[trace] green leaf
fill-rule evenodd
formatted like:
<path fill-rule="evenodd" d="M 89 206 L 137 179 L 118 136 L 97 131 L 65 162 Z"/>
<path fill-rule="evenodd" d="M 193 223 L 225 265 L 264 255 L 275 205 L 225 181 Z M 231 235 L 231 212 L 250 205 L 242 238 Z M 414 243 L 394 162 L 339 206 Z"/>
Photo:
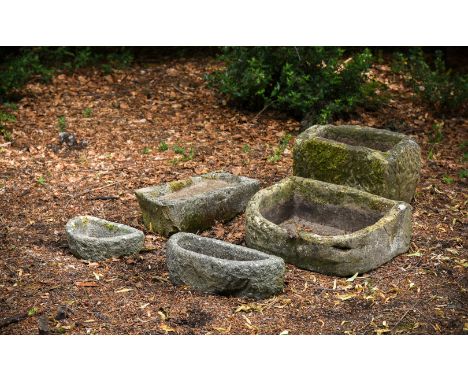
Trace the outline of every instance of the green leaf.
<path fill-rule="evenodd" d="M 37 179 L 37 183 L 43 186 L 46 184 L 45 178 L 42 176 L 41 176 Z"/>

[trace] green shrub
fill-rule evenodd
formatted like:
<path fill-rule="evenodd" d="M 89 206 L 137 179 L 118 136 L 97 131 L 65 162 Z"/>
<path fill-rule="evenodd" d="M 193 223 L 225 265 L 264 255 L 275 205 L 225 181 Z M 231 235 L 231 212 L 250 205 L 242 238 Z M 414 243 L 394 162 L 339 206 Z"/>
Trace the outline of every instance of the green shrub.
<path fill-rule="evenodd" d="M 219 58 L 225 63 L 225 68 L 210 74 L 208 78 L 210 83 L 236 105 L 253 110 L 269 107 L 288 112 L 297 117 L 303 117 L 307 112 L 311 117 L 311 121 L 323 123 L 331 120 L 336 116 L 354 111 L 359 106 L 369 105 L 378 99 L 374 94 L 378 83 L 368 80 L 366 74 L 372 63 L 372 54 L 366 49 L 347 55 L 343 49 L 330 47 L 227 47 Z"/>
<path fill-rule="evenodd" d="M 275 148 L 273 154 L 266 160 L 269 162 L 274 163 L 278 162 L 281 158 L 282 154 L 283 154 L 292 138 L 292 134 L 285 134 L 281 139 L 278 146 Z"/>
<path fill-rule="evenodd" d="M 30 80 L 34 77 L 41 80 L 49 80 L 53 72 L 41 63 L 40 56 L 36 50 L 30 49 L 31 50 L 26 50 L 17 56 L 13 57 L 0 65 L 0 101 L 10 93 L 22 87 Z"/>
<path fill-rule="evenodd" d="M 83 116 L 86 118 L 90 118 L 92 116 L 93 112 L 93 110 L 91 108 L 87 107 L 83 110 Z"/>
<path fill-rule="evenodd" d="M 61 115 L 63 116 L 59 116 L 57 120 L 57 126 L 60 131 L 60 132 L 64 132 L 66 130 L 67 126 L 67 124 L 65 116 Z"/>
<path fill-rule="evenodd" d="M 15 122 L 17 118 L 13 115 L 7 112 L 0 110 L 0 134 L 4 137 L 6 141 L 11 141 L 12 139 L 12 133 L 11 131 L 7 129 L 6 125 L 3 123 L 8 122 Z"/>
<path fill-rule="evenodd" d="M 406 82 L 410 85 L 418 98 L 425 104 L 435 111 L 436 114 L 443 115 L 451 115 L 457 113 L 466 113 L 466 106 L 468 95 L 468 75 L 453 72 L 447 68 L 441 51 L 436 51 L 432 63 L 425 57 L 422 48 L 411 48 L 407 55 L 400 52 L 395 54 L 392 66 L 393 71 L 404 74 Z"/>
<path fill-rule="evenodd" d="M 0 48 L 0 102 L 10 97 L 17 92 L 29 81 L 34 79 L 42 81 L 48 81 L 57 69 L 70 71 L 90 66 L 97 66 L 106 71 L 113 67 L 121 68 L 129 65 L 133 59 L 133 55 L 128 49 L 119 47 L 106 48 L 94 47 L 39 47 L 11 48 Z"/>
<path fill-rule="evenodd" d="M 158 150 L 161 151 L 167 151 L 169 147 L 168 146 L 166 142 L 162 141 L 158 146 Z"/>

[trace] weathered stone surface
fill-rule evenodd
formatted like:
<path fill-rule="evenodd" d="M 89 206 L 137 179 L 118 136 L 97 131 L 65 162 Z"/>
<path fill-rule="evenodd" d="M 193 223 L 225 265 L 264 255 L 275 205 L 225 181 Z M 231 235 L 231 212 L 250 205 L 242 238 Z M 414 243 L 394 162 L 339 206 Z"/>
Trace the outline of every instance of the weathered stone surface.
<path fill-rule="evenodd" d="M 409 203 L 413 197 L 419 177 L 421 157 L 419 145 L 407 136 L 389 131 L 367 127 L 353 126 L 315 125 L 300 134 L 296 140 L 293 155 L 294 160 L 293 169 L 294 175 L 337 184 L 347 185 L 394 200 L 402 200 Z"/>
<path fill-rule="evenodd" d="M 78 216 L 69 220 L 66 225 L 66 232 L 69 245 L 71 252 L 76 256 L 85 259 L 97 261 L 112 257 L 118 257 L 138 253 L 143 246 L 144 242 L 144 236 L 143 232 L 132 227 L 91 216 Z"/>
<path fill-rule="evenodd" d="M 192 177 L 186 180 L 176 181 L 152 187 L 143 188 L 135 191 L 143 216 L 144 223 L 148 230 L 167 236 L 178 231 L 195 232 L 211 227 L 217 221 L 227 221 L 244 211 L 249 200 L 259 190 L 259 182 L 253 179 L 222 172 L 215 172 L 204 175 Z"/>
<path fill-rule="evenodd" d="M 386 199 L 351 187 L 331 184 L 311 179 L 292 177 L 258 192 L 250 201 L 246 211 L 246 242 L 248 246 L 283 258 L 287 262 L 302 268 L 322 273 L 341 276 L 347 276 L 372 270 L 396 256 L 408 250 L 412 233 L 411 218 L 411 206 L 407 203 Z"/>
<path fill-rule="evenodd" d="M 175 284 L 186 284 L 200 291 L 217 294 L 260 299 L 282 292 L 285 268 L 284 262 L 281 258 L 263 253 L 256 250 L 189 233 L 180 232 L 174 235 L 168 240 L 166 256 L 170 279 Z"/>

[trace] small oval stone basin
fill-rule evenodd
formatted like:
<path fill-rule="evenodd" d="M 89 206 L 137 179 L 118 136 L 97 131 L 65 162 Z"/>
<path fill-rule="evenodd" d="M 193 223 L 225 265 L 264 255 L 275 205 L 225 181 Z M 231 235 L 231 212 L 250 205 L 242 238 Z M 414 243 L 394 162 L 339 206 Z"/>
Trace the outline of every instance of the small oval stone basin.
<path fill-rule="evenodd" d="M 175 284 L 186 284 L 199 291 L 216 294 L 231 296 L 246 297 L 258 299 L 265 298 L 282 292 L 285 268 L 284 262 L 281 258 L 263 253 L 256 250 L 214 239 L 204 237 L 189 233 L 180 232 L 173 235 L 167 242 L 167 264 L 171 281 Z"/>
<path fill-rule="evenodd" d="M 404 202 L 394 201 L 346 186 L 337 185 L 299 177 L 291 177 L 260 191 L 251 199 L 246 212 L 246 242 L 248 246 L 281 257 L 287 262 L 302 268 L 331 275 L 346 276 L 369 271 L 390 260 L 395 256 L 408 250 L 412 233 L 411 220 L 411 206 Z"/>
<path fill-rule="evenodd" d="M 132 227 L 91 216 L 78 216 L 69 220 L 66 225 L 66 232 L 69 245 L 71 252 L 76 256 L 85 259 L 97 261 L 112 257 L 117 257 L 135 254 L 139 252 L 143 246 L 144 242 L 144 236 L 143 232 Z"/>

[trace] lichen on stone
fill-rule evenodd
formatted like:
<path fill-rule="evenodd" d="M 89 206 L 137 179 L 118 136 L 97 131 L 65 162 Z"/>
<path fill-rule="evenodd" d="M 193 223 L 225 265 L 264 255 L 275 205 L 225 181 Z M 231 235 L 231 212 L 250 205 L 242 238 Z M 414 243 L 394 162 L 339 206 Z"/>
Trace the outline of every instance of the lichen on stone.
<path fill-rule="evenodd" d="M 172 192 L 175 192 L 180 190 L 192 184 L 192 179 L 185 179 L 187 180 L 173 181 L 169 183 L 169 187 Z"/>

